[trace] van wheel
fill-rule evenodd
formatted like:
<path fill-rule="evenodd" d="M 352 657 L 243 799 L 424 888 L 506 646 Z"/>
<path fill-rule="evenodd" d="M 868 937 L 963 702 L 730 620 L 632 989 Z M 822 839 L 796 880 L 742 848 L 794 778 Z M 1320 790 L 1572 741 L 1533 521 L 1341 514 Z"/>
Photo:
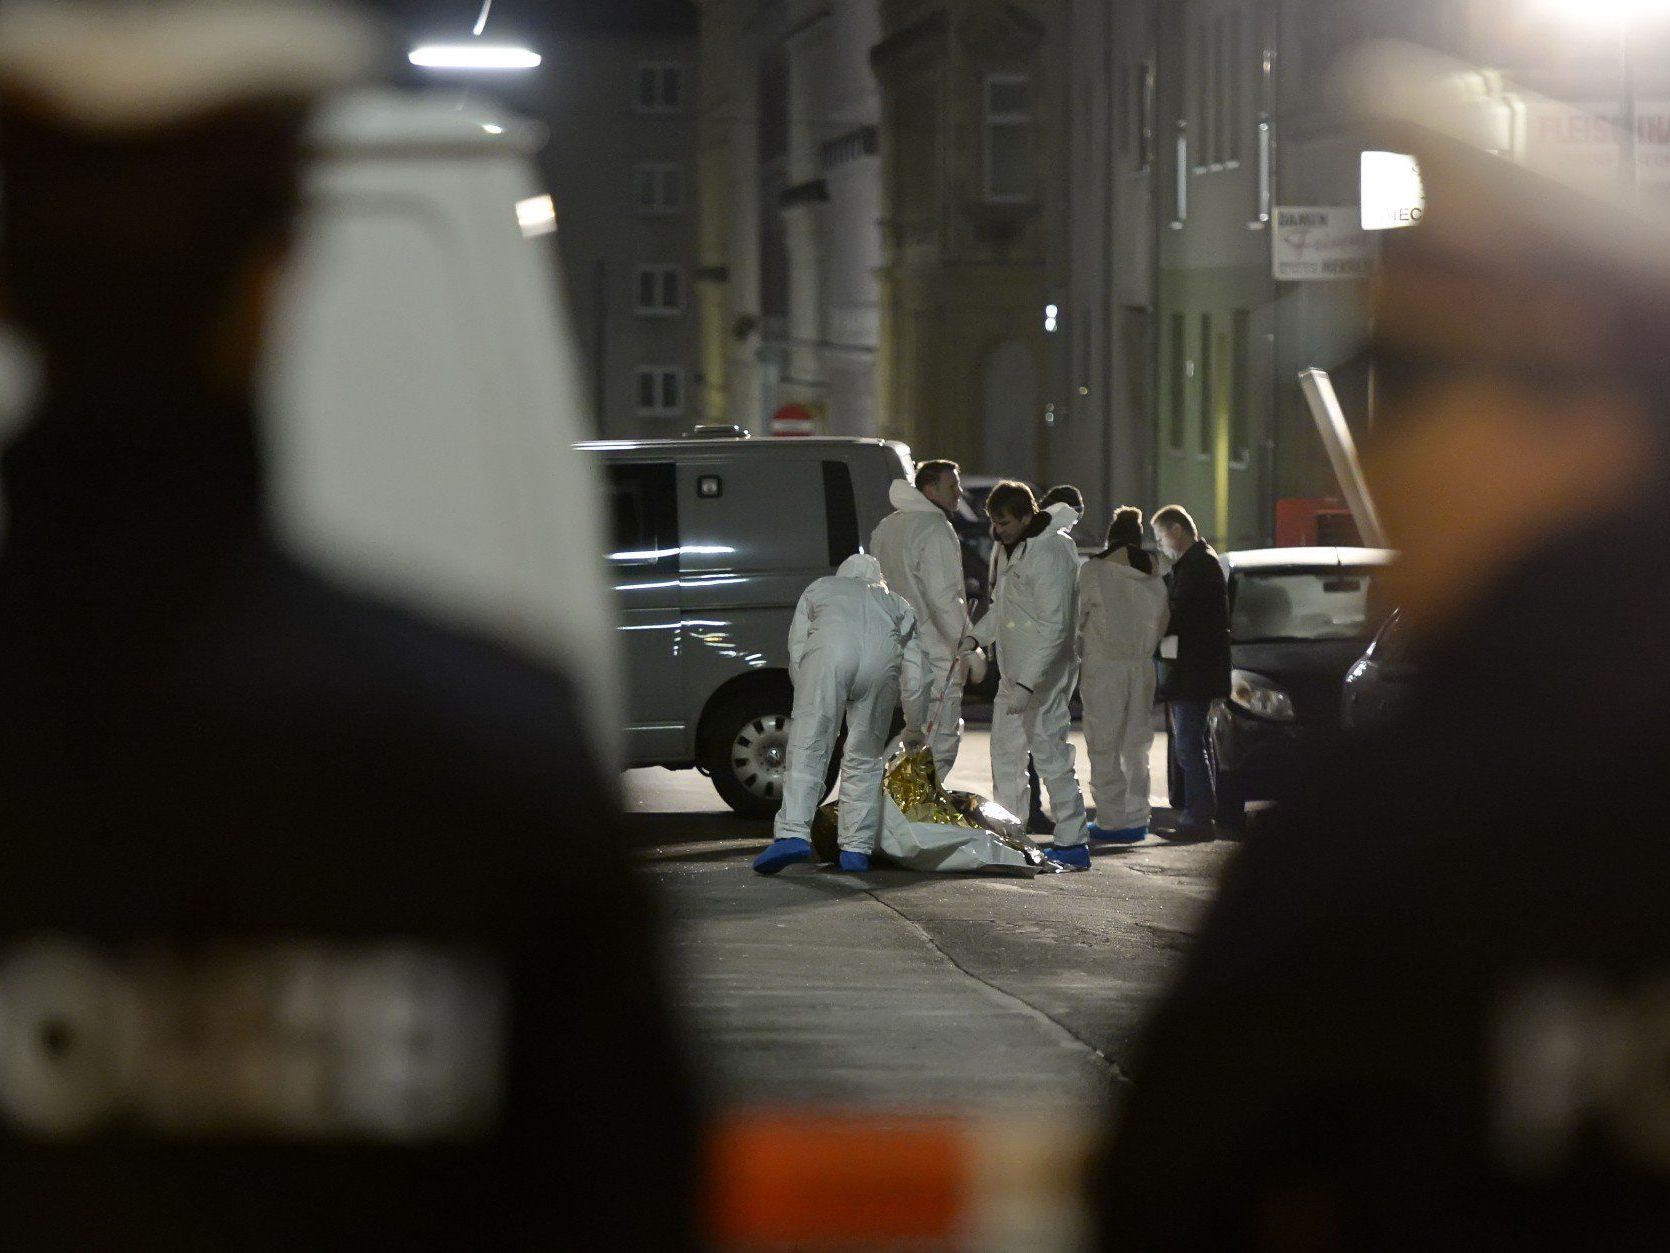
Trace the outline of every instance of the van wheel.
<path fill-rule="evenodd" d="M 754 818 L 772 817 L 781 806 L 792 696 L 786 692 L 763 691 L 743 694 L 728 700 L 707 718 L 700 763 L 722 799 L 740 816 Z M 839 770 L 839 746 L 826 775 L 825 796 L 832 789 Z"/>

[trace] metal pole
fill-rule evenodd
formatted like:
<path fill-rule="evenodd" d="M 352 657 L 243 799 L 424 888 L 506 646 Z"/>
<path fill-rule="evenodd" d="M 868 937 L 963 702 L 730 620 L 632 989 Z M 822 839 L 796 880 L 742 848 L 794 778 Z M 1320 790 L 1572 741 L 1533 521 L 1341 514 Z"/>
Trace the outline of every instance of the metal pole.
<path fill-rule="evenodd" d="M 1264 511 L 1265 534 L 1272 545 L 1275 541 L 1275 513 L 1278 478 L 1277 455 L 1277 433 L 1282 420 L 1284 390 L 1280 361 L 1284 344 L 1279 284 L 1271 283 L 1264 359 L 1268 369 L 1269 387 L 1268 408 L 1263 428 L 1256 437 L 1260 445 L 1260 504 Z M 1261 134 L 1267 159 L 1268 186 L 1262 209 L 1270 215 L 1268 224 L 1273 226 L 1275 205 L 1281 201 L 1277 138 L 1274 128 L 1280 99 L 1278 85 L 1285 68 L 1280 61 L 1283 30 L 1283 6 L 1278 2 L 1268 7 L 1263 27 L 1263 57 L 1261 65 L 1261 107 L 1265 122 Z"/>
<path fill-rule="evenodd" d="M 1376 510 L 1352 434 L 1327 371 L 1313 368 L 1299 372 L 1299 381 L 1343 494 L 1352 511 L 1362 537 L 1367 544 L 1376 547 L 1388 547 L 1387 537 Z"/>
<path fill-rule="evenodd" d="M 608 293 L 606 263 L 604 259 L 599 259 L 595 266 L 594 313 L 594 334 L 595 344 L 593 398 L 593 421 L 600 436 L 620 434 L 610 429 L 607 414 L 607 351 Z"/>
<path fill-rule="evenodd" d="M 1637 162 L 1638 107 L 1636 97 L 1633 57 L 1631 18 L 1627 11 L 1620 14 L 1620 52 L 1622 75 L 1623 109 L 1624 119 L 1621 150 L 1623 186 L 1632 197 L 1639 189 L 1639 173 Z"/>
<path fill-rule="evenodd" d="M 1141 416 L 1149 429 L 1144 450 L 1145 495 L 1153 499 L 1160 489 L 1160 449 L 1163 438 L 1158 421 L 1162 379 L 1161 349 L 1164 323 L 1162 266 L 1166 235 L 1163 183 L 1164 160 L 1161 154 L 1160 116 L 1167 99 L 1161 87 L 1170 81 L 1161 64 L 1162 51 L 1169 46 L 1161 26 L 1164 20 L 1162 0 L 1151 0 L 1147 11 L 1148 60 L 1152 67 L 1152 88 L 1143 84 L 1151 103 L 1146 113 L 1150 134 L 1148 193 L 1151 227 L 1148 305 L 1145 352 L 1147 414 Z"/>

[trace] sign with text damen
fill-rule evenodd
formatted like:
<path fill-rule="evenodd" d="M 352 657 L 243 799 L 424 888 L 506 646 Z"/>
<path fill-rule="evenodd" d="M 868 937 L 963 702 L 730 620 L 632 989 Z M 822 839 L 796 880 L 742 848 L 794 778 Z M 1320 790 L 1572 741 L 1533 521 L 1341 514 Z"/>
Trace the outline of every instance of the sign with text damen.
<path fill-rule="evenodd" d="M 1274 211 L 1275 229 L 1271 235 L 1273 276 L 1279 281 L 1335 281 L 1367 278 L 1371 272 L 1375 254 L 1369 237 L 1362 229 L 1360 212 L 1356 206 L 1277 206 Z"/>

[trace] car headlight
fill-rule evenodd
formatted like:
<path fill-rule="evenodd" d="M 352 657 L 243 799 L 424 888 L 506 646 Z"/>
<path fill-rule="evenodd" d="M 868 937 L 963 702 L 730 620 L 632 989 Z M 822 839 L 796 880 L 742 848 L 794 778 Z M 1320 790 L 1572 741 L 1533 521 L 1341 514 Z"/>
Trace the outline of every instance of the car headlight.
<path fill-rule="evenodd" d="M 1237 669 L 1232 672 L 1230 699 L 1239 709 L 1256 717 L 1275 722 L 1293 722 L 1297 718 L 1291 698 L 1277 683 L 1257 673 Z"/>

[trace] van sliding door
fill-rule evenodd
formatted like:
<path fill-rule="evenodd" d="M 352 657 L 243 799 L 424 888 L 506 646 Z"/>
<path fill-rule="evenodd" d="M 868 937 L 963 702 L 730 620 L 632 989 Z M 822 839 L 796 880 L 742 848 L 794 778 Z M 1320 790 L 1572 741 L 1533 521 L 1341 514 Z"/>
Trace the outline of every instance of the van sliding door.
<path fill-rule="evenodd" d="M 679 663 L 681 621 L 679 591 L 679 546 L 674 463 L 616 463 L 609 466 L 608 485 L 612 540 L 608 561 L 620 614 L 618 627 L 627 668 L 627 754 L 633 764 L 675 763 L 687 759 L 686 734 Z"/>

